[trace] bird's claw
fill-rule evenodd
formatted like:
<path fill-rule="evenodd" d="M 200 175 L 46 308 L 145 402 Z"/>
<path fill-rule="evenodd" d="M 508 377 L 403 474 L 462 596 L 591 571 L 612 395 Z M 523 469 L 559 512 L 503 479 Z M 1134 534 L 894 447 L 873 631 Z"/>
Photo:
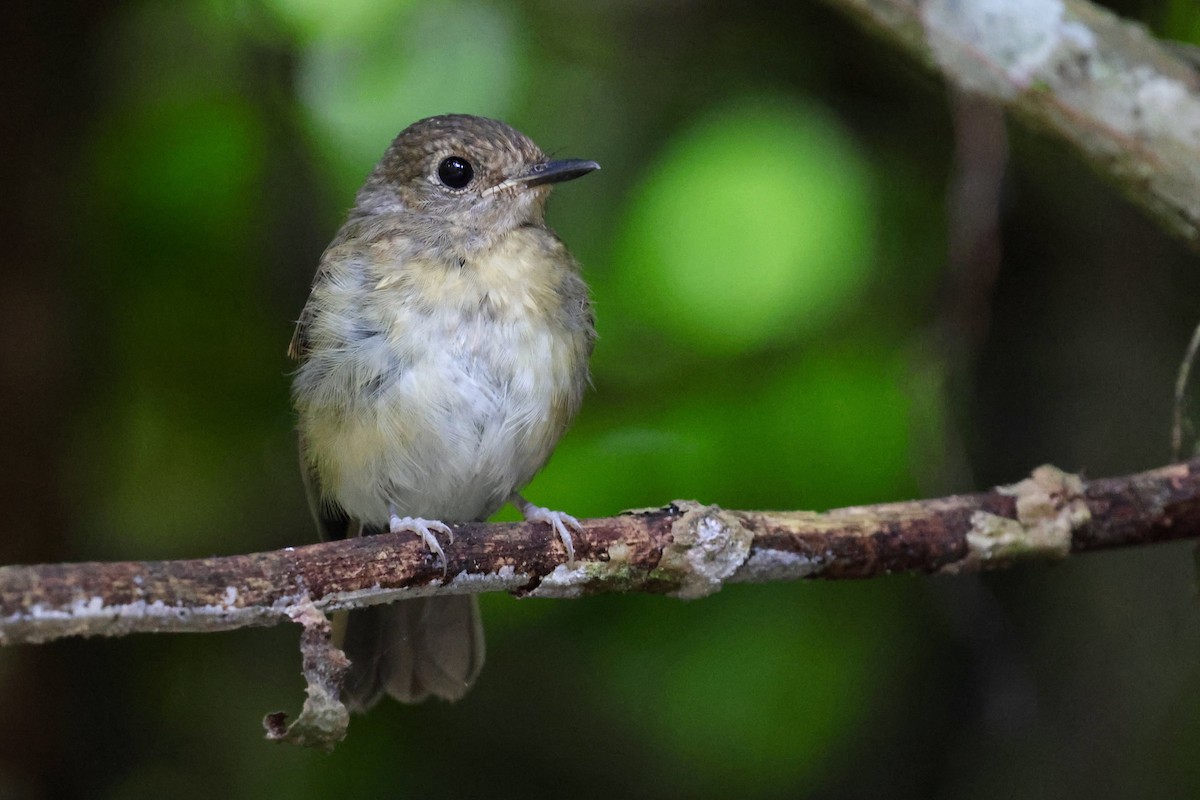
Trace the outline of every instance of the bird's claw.
<path fill-rule="evenodd" d="M 447 569 L 447 560 L 445 552 L 433 531 L 446 535 L 452 545 L 454 540 L 453 531 L 445 524 L 436 520 L 428 520 L 421 518 L 405 517 L 401 518 L 394 511 L 389 518 L 389 528 L 392 533 L 413 532 L 420 536 L 429 551 L 435 555 L 440 562 L 444 575 Z"/>
<path fill-rule="evenodd" d="M 572 567 L 575 561 L 575 554 L 572 537 L 568 527 L 579 533 L 583 533 L 583 528 L 580 522 L 572 515 L 527 503 L 520 509 L 525 520 L 531 522 L 544 522 L 550 525 L 557 534 L 567 552 L 567 566 Z"/>

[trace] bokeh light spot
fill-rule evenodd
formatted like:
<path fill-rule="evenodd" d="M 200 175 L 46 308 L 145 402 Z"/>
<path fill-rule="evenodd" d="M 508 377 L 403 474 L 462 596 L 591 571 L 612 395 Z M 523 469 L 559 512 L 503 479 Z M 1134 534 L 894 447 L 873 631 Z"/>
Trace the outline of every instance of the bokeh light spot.
<path fill-rule="evenodd" d="M 864 283 L 872 264 L 872 204 L 868 171 L 846 132 L 826 113 L 785 100 L 735 103 L 714 113 L 670 144 L 637 192 L 619 253 L 622 288 L 656 322 L 684 341 L 716 353 L 740 351 L 818 328 L 847 305 Z"/>
<path fill-rule="evenodd" d="M 519 83 L 520 49 L 512 12 L 486 3 L 452 2 L 410 9 L 398 7 L 393 15 L 351 42 L 333 34 L 315 39 L 303 53 L 300 71 L 300 95 L 311 116 L 320 144 L 335 170 L 340 192 L 352 197 L 369 165 L 374 164 L 397 133 L 409 123 L 430 115 L 457 112 L 504 118 L 508 115 Z"/>

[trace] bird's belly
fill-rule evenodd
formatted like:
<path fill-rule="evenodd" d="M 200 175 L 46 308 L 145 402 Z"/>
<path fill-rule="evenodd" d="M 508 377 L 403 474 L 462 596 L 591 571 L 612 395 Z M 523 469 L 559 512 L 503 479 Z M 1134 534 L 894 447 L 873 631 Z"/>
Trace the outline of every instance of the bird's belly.
<path fill-rule="evenodd" d="M 301 419 L 302 434 L 321 477 L 324 492 L 352 515 L 371 524 L 383 524 L 391 508 L 401 515 L 463 522 L 486 517 L 529 480 L 547 459 L 565 423 L 557 409 L 570 379 L 562 334 L 530 320 L 507 321 L 456 319 L 430 322 L 428 331 L 408 329 L 402 341 L 364 342 L 355 370 L 325 375 L 324 381 L 343 381 L 341 388 L 325 395 L 343 400 L 310 409 Z"/>

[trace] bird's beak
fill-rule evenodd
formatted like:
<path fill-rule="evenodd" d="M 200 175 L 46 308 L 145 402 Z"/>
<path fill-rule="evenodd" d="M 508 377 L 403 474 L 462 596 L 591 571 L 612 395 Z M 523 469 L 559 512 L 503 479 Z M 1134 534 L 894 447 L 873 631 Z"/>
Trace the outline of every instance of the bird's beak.
<path fill-rule="evenodd" d="M 523 173 L 507 179 L 483 192 L 490 195 L 514 189 L 524 189 L 571 180 L 600 169 L 600 165 L 594 161 L 579 159 L 566 159 L 540 162 L 530 167 Z"/>
<path fill-rule="evenodd" d="M 595 161 L 579 159 L 564 159 L 547 161 L 536 164 L 523 174 L 511 179 L 511 183 L 527 187 L 533 187 L 545 184 L 569 181 L 601 168 Z"/>

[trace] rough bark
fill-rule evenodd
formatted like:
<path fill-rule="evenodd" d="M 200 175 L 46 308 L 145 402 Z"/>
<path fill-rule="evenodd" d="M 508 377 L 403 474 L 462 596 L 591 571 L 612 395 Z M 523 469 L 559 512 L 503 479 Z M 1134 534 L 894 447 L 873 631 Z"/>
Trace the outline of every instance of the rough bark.
<path fill-rule="evenodd" d="M 654 592 L 694 599 L 718 591 L 726 581 L 759 582 L 808 578 L 864 578 L 900 572 L 955 573 L 1004 566 L 1025 559 L 1060 559 L 1071 553 L 1200 536 L 1200 459 L 1134 475 L 1089 482 L 1046 465 L 1021 482 L 977 494 L 816 512 L 729 511 L 688 501 L 586 521 L 575 539 L 576 563 L 566 566 L 561 542 L 543 523 L 459 525 L 445 565 L 439 565 L 415 536 L 389 534 L 246 555 L 182 561 L 60 564 L 0 567 L 0 644 L 35 643 L 72 635 L 121 635 L 134 632 L 214 631 L 290 620 L 302 625 L 301 648 L 308 695 L 300 716 L 289 725 L 282 711 L 265 716 L 267 739 L 330 749 L 345 736 L 350 717 L 339 699 L 340 682 L 349 662 L 332 643 L 327 613 L 427 594 L 508 591 L 521 596 L 574 597 L 597 592 Z"/>
<path fill-rule="evenodd" d="M 444 569 L 413 535 L 388 534 L 261 553 L 182 561 L 56 564 L 0 567 L 0 643 L 40 642 L 71 635 L 120 635 L 136 632 L 212 631 L 287 621 L 302 602 L 324 613 L 425 594 L 506 591 L 522 596 L 571 597 L 600 592 L 653 592 L 691 598 L 716 592 L 727 581 L 757 582 L 804 578 L 865 578 L 899 572 L 958 572 L 1003 566 L 1022 559 L 1060 558 L 1070 553 L 1200 536 L 1200 459 L 1130 476 L 1090 481 L 1044 466 L 1016 485 L 968 495 L 816 512 L 729 511 L 688 501 L 583 522 L 584 531 L 575 537 L 577 563 L 567 566 L 561 545 L 546 525 L 522 523 L 459 525 Z"/>

